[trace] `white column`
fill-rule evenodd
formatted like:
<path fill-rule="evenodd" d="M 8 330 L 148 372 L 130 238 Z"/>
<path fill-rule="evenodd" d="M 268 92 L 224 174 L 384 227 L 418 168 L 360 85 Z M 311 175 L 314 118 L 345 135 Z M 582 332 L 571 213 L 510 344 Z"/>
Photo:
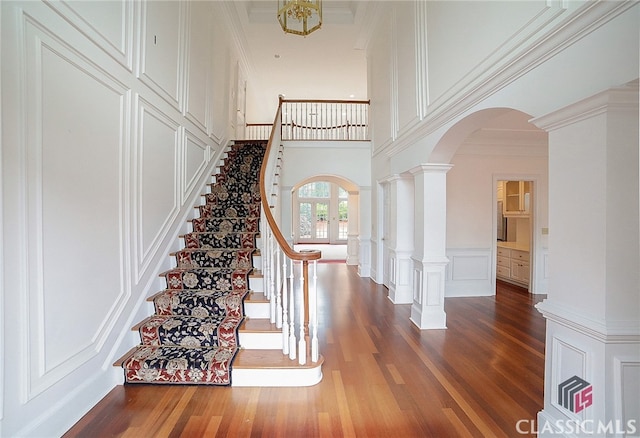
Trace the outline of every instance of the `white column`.
<path fill-rule="evenodd" d="M 412 257 L 413 265 L 413 292 L 411 314 L 411 321 L 421 329 L 446 329 L 446 314 L 444 310 L 444 294 L 446 275 L 446 267 L 449 261 L 446 255 L 446 174 L 453 166 L 449 164 L 424 164 L 410 170 L 414 177 L 415 198 L 415 231 L 414 242 L 415 246 Z"/>
<path fill-rule="evenodd" d="M 636 85 L 609 90 L 537 119 L 532 122 L 549 132 L 549 247 L 551 276 L 549 280 L 548 297 L 537 306 L 547 320 L 546 340 L 544 409 L 538 415 L 539 436 L 551 436 L 558 431 L 549 425 L 581 424 L 586 428 L 575 436 L 622 436 L 625 431 L 635 436 L 640 430 L 640 269 L 638 93 Z M 568 391 L 575 403 L 573 409 L 561 399 L 563 384 L 574 376 L 582 379 L 584 387 Z"/>
<path fill-rule="evenodd" d="M 349 265 L 359 265 L 359 225 L 360 221 L 359 216 L 360 205 L 359 198 L 359 191 L 349 191 L 348 200 L 348 220 L 347 255 L 346 263 Z"/>
<path fill-rule="evenodd" d="M 413 302 L 412 275 L 413 264 L 411 258 L 413 250 L 413 237 L 414 221 L 413 210 L 414 206 L 413 179 L 410 175 L 393 175 L 385 180 L 389 185 L 389 233 L 386 243 L 388 249 L 389 299 L 395 304 L 409 304 Z"/>

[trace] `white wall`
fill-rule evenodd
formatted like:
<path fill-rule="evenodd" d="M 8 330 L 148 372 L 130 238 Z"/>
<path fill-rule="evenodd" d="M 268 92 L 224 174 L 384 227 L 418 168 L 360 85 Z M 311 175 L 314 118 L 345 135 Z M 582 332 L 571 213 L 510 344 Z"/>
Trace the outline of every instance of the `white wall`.
<path fill-rule="evenodd" d="M 283 234 L 288 237 L 292 235 L 292 200 L 291 191 L 293 187 L 310 178 L 321 175 L 328 176 L 335 176 L 348 180 L 358 187 L 359 195 L 359 230 L 361 240 L 364 236 L 368 242 L 371 224 L 369 215 L 371 194 L 370 184 L 371 178 L 371 157 L 370 142 L 355 142 L 339 141 L 323 142 L 319 141 L 309 142 L 302 142 L 284 141 L 283 167 L 281 178 L 281 226 Z"/>
<path fill-rule="evenodd" d="M 531 242 L 528 234 L 520 237 L 521 244 L 526 238 L 531 250 L 532 280 L 530 289 L 531 293 L 547 293 L 547 273 L 545 263 L 548 253 L 547 235 L 543 233 L 543 228 L 548 228 L 548 162 L 546 146 L 535 146 L 525 150 L 528 154 L 508 154 L 510 146 L 465 147 L 463 151 L 456 154 L 452 160 L 453 167 L 447 174 L 447 251 L 450 262 L 447 268 L 446 296 L 493 295 L 495 291 L 496 236 L 495 231 L 496 209 L 496 181 L 505 179 L 516 180 L 522 179 L 534 181 L 534 204 L 531 221 L 533 238 Z"/>
<path fill-rule="evenodd" d="M 173 265 L 167 253 L 179 246 L 178 233 L 184 232 L 205 181 L 210 177 L 228 139 L 229 64 L 236 64 L 235 49 L 222 26 L 209 26 L 220 10 L 217 4 L 204 2 L 2 2 L 2 225 L 3 260 L 2 307 L 0 436 L 60 436 L 115 385 L 123 381 L 123 371 L 111 364 L 139 341 L 129 328 L 151 312 L 145 298 L 164 287 L 157 273 Z"/>

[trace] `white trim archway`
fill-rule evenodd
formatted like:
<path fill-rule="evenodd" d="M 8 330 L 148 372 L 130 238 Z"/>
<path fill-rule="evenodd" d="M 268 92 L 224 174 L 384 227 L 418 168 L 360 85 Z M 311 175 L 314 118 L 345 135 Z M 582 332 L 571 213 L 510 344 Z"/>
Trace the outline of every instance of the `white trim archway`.
<path fill-rule="evenodd" d="M 300 221 L 299 207 L 300 201 L 298 195 L 298 189 L 307 184 L 314 182 L 328 182 L 342 188 L 348 192 L 348 226 L 346 240 L 340 239 L 347 244 L 347 264 L 356 266 L 359 262 L 359 246 L 358 242 L 359 234 L 359 230 L 360 190 L 358 185 L 347 179 L 336 175 L 318 175 L 304 179 L 296 184 L 291 188 L 292 202 L 291 208 L 292 214 L 291 220 L 294 245 L 298 242 L 299 219 Z M 329 220 L 337 220 L 337 212 L 334 207 L 332 215 Z M 333 238 L 329 243 L 337 243 L 337 239 Z M 333 202 L 338 201 L 335 198 Z"/>

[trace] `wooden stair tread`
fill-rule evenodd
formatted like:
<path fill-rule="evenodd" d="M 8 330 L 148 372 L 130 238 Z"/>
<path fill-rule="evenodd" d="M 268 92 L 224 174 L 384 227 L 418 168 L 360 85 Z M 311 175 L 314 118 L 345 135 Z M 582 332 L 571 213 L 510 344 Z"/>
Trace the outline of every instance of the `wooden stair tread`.
<path fill-rule="evenodd" d="M 266 318 L 246 318 L 238 329 L 242 332 L 251 332 L 255 333 L 274 332 L 281 333 L 283 330 L 277 328 L 275 324 L 270 322 L 270 320 Z"/>
<path fill-rule="evenodd" d="M 247 369 L 251 368 L 268 369 L 280 369 L 284 368 L 309 369 L 318 367 L 322 365 L 324 358 L 320 356 L 318 362 L 312 362 L 309 356 L 305 365 L 300 365 L 297 359 L 292 360 L 287 356 L 282 353 L 282 350 L 250 350 L 242 349 L 237 354 L 233 363 L 233 369 Z"/>
<path fill-rule="evenodd" d="M 261 292 L 249 291 L 245 299 L 245 303 L 260 303 L 269 302 L 264 293 Z"/>
<path fill-rule="evenodd" d="M 123 355 L 115 362 L 113 364 L 114 367 L 119 367 L 121 368 L 124 362 L 138 347 L 139 346 L 134 346 L 136 347 L 132 347 L 128 352 Z"/>

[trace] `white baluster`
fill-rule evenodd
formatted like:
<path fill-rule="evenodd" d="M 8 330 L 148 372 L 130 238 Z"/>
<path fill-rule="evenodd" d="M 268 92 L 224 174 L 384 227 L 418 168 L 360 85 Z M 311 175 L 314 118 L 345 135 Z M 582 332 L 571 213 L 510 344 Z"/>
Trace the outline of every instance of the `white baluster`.
<path fill-rule="evenodd" d="M 317 260 L 313 260 L 312 263 L 313 270 L 312 282 L 309 293 L 310 297 L 309 299 L 310 311 L 310 320 L 312 334 L 311 345 L 311 350 L 312 362 L 317 362 L 319 358 L 318 326 L 317 319 Z"/>
<path fill-rule="evenodd" d="M 295 335 L 295 308 L 294 273 L 294 262 L 295 261 L 291 260 L 290 269 L 290 299 L 289 303 L 290 313 L 290 319 L 289 342 L 289 358 L 292 360 L 296 359 L 296 345 L 297 341 Z"/>
<path fill-rule="evenodd" d="M 283 341 L 283 354 L 288 355 L 289 353 L 289 336 L 288 303 L 288 284 L 289 280 L 287 277 L 287 258 L 283 251 L 282 259 L 283 259 L 282 271 L 284 280 L 283 283 L 283 288 L 282 295 L 283 299 L 282 303 L 283 311 L 282 331 Z"/>
<path fill-rule="evenodd" d="M 263 292 L 266 298 L 269 299 L 268 267 L 270 262 L 269 257 L 269 253 L 268 251 L 270 238 L 269 237 L 271 231 L 269 227 L 265 227 L 265 232 L 263 233 L 261 238 L 262 242 L 261 254 L 262 256 L 262 266 L 261 268 L 263 276 L 262 283 L 263 281 Z"/>
<path fill-rule="evenodd" d="M 304 304 L 304 262 L 301 262 L 300 287 L 301 294 L 299 308 L 300 321 L 299 328 L 298 351 L 298 360 L 300 365 L 304 365 L 306 362 L 306 343 L 304 325 Z"/>
<path fill-rule="evenodd" d="M 270 235 L 269 254 L 269 270 L 268 268 L 269 276 L 269 291 L 270 313 L 270 322 L 275 324 L 276 320 L 276 299 L 275 284 L 274 273 L 275 275 L 274 267 L 275 259 L 274 261 L 273 251 L 276 244 L 273 234 Z"/>
<path fill-rule="evenodd" d="M 276 271 L 274 276 L 276 281 L 275 282 L 275 292 L 274 290 L 276 301 L 276 319 L 275 323 L 277 328 L 282 328 L 282 315 L 283 311 L 281 299 L 282 287 L 282 279 L 280 263 L 280 250 L 279 245 L 274 245 L 275 253 L 273 268 Z"/>

